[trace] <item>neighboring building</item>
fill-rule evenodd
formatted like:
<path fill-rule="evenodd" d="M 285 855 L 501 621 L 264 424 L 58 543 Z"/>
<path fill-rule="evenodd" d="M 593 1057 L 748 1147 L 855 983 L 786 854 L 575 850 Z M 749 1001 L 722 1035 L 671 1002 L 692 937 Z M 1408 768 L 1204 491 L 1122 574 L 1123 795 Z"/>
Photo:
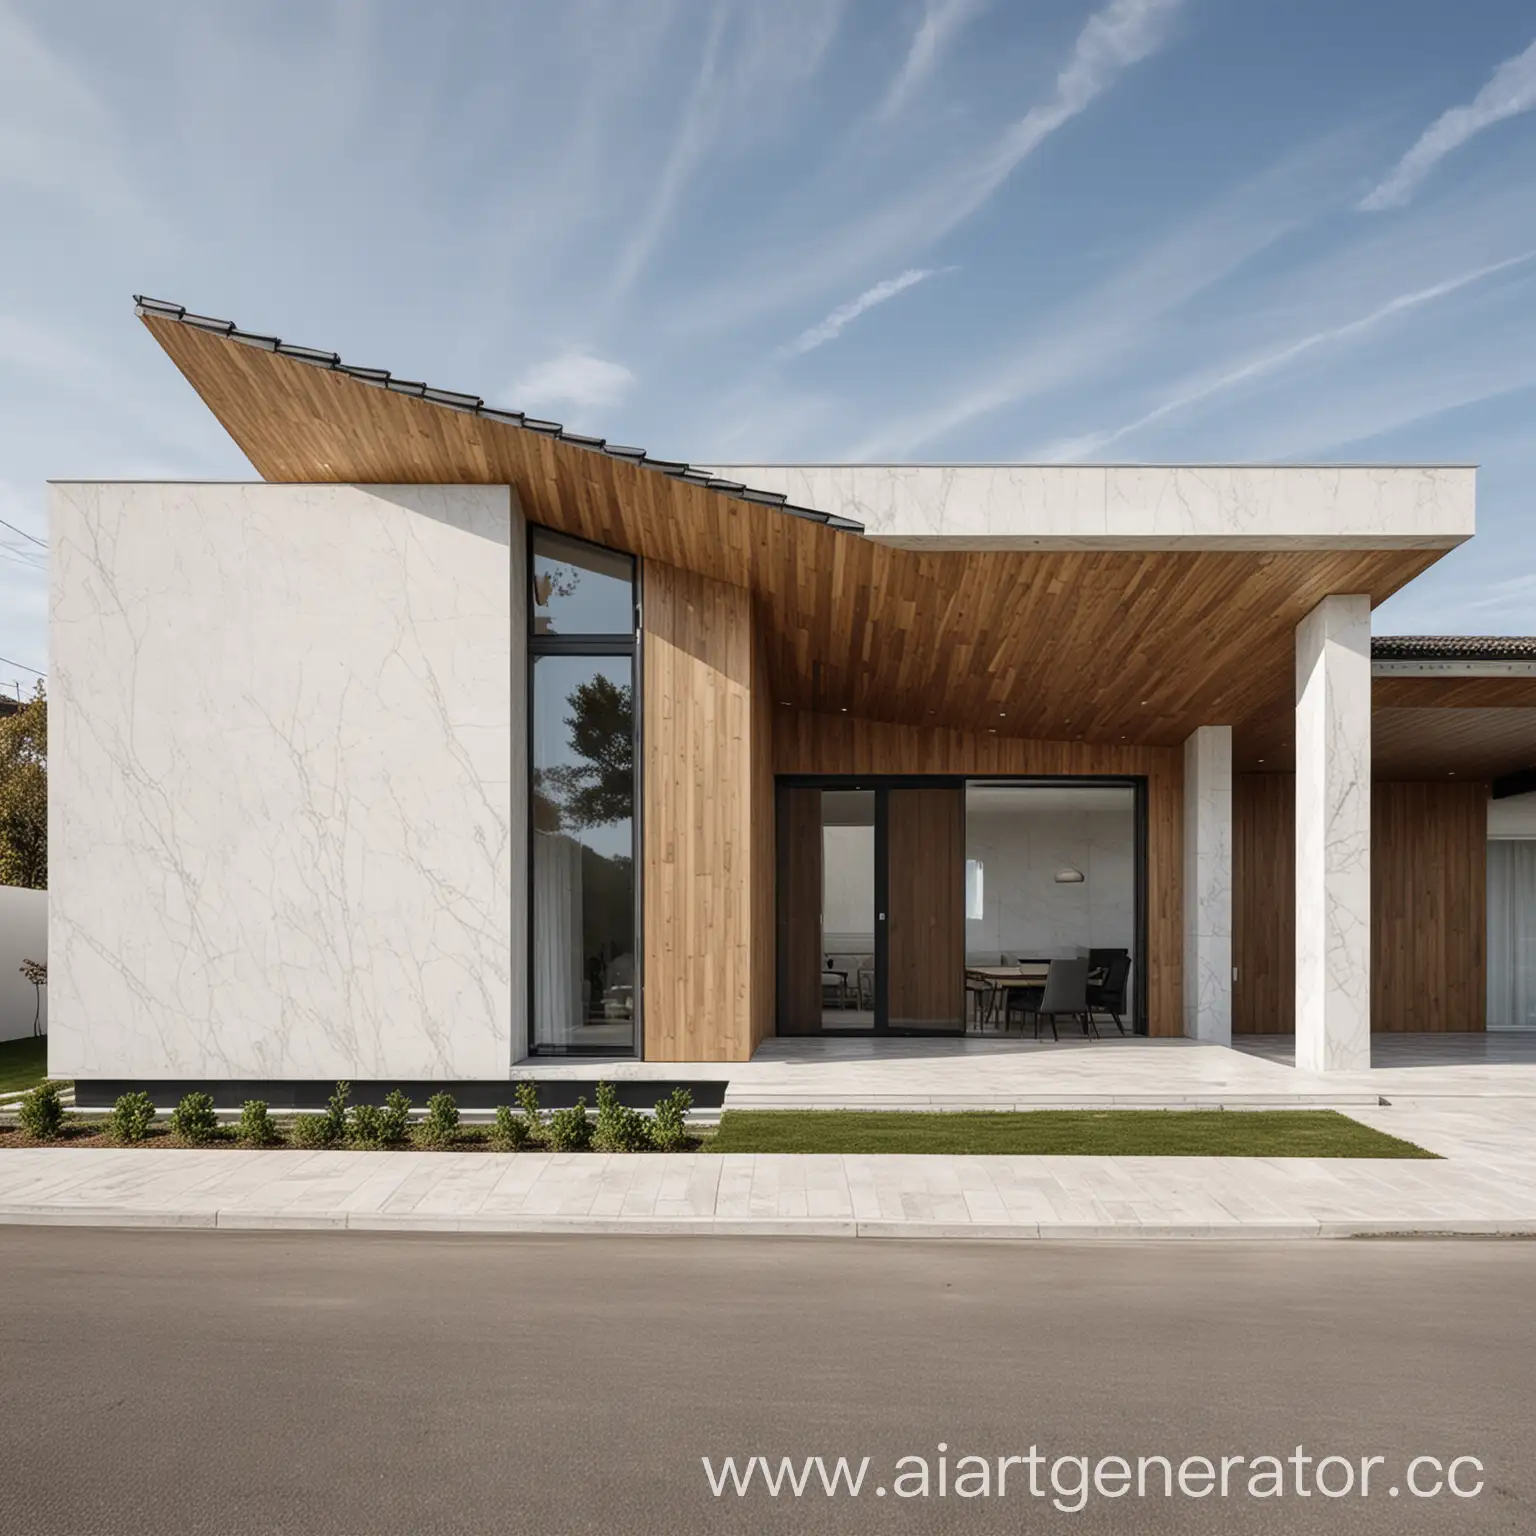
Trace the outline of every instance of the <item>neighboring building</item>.
<path fill-rule="evenodd" d="M 768 1036 L 1022 1028 L 1030 962 L 1089 956 L 1103 1004 L 1129 957 L 1121 1018 L 1137 1031 L 1228 1042 L 1232 1031 L 1296 1031 L 1298 1063 L 1322 1070 L 1368 1065 L 1371 1030 L 1463 1030 L 1536 1021 L 1536 832 L 1514 796 L 1536 788 L 1535 641 L 1370 640 L 1370 610 L 1473 533 L 1474 471 L 1468 467 L 1000 466 L 749 466 L 693 470 L 144 299 L 143 321 L 264 478 L 255 484 L 56 483 L 52 496 L 51 1072 L 92 1083 L 504 1080 L 530 1051 L 740 1062 Z"/>

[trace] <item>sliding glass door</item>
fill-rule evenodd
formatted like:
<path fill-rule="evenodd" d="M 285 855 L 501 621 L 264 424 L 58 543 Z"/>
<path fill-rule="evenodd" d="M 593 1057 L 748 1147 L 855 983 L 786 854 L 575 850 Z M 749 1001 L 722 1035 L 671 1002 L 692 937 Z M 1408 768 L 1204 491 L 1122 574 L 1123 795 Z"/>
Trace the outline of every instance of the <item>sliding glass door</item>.
<path fill-rule="evenodd" d="M 777 790 L 777 1029 L 781 1035 L 1030 1034 L 1053 961 L 1083 961 L 1081 1012 L 1120 1032 L 1145 1031 L 1145 786 L 1125 779 L 938 779 L 781 781 Z"/>
<path fill-rule="evenodd" d="M 963 800 L 958 786 L 906 788 L 782 785 L 778 796 L 778 1026 L 780 1034 L 958 1033 L 964 1029 Z"/>

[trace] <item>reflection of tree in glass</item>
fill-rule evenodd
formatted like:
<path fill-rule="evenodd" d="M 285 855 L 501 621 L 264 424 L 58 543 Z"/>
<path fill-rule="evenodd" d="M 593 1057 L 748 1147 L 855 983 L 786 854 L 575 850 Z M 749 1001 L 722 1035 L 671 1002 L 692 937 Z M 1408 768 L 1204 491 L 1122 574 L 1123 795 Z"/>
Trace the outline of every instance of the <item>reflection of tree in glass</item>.
<path fill-rule="evenodd" d="M 535 573 L 533 587 L 536 608 L 547 609 L 553 599 L 569 597 L 575 592 L 580 581 L 580 570 L 558 564 L 550 564 Z M 535 615 L 535 634 L 552 633 L 552 617 L 546 613 Z"/>
<path fill-rule="evenodd" d="M 629 819 L 633 811 L 633 691 L 630 685 L 619 685 L 600 674 L 578 685 L 567 698 L 573 713 L 565 718 L 571 751 L 581 762 L 544 769 L 535 785 L 535 825 L 543 825 L 547 815 L 553 826 L 592 827 Z"/>

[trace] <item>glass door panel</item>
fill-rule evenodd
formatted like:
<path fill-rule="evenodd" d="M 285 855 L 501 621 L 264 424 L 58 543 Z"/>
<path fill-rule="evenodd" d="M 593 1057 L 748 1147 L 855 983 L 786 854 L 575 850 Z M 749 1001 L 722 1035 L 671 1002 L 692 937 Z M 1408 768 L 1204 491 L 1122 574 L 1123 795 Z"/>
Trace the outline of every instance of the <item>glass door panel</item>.
<path fill-rule="evenodd" d="M 821 793 L 820 990 L 820 1020 L 823 1031 L 872 1030 L 876 1022 L 876 792 L 872 789 L 826 790 Z"/>

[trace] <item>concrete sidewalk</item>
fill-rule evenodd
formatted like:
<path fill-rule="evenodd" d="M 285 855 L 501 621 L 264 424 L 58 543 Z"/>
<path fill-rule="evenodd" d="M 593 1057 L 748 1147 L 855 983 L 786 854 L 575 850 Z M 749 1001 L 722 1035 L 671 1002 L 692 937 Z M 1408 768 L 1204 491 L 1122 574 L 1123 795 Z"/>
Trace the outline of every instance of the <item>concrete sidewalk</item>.
<path fill-rule="evenodd" d="M 284 1229 L 327 1228 L 410 1231 L 667 1233 L 1032 1239 L 1352 1236 L 1386 1232 L 1536 1235 L 1536 1102 L 1520 1099 L 1453 1104 L 1430 1101 L 1351 1111 L 1356 1119 L 1444 1154 L 1445 1161 L 1213 1158 L 546 1154 L 332 1152 L 51 1148 L 0 1150 L 0 1223 Z"/>

